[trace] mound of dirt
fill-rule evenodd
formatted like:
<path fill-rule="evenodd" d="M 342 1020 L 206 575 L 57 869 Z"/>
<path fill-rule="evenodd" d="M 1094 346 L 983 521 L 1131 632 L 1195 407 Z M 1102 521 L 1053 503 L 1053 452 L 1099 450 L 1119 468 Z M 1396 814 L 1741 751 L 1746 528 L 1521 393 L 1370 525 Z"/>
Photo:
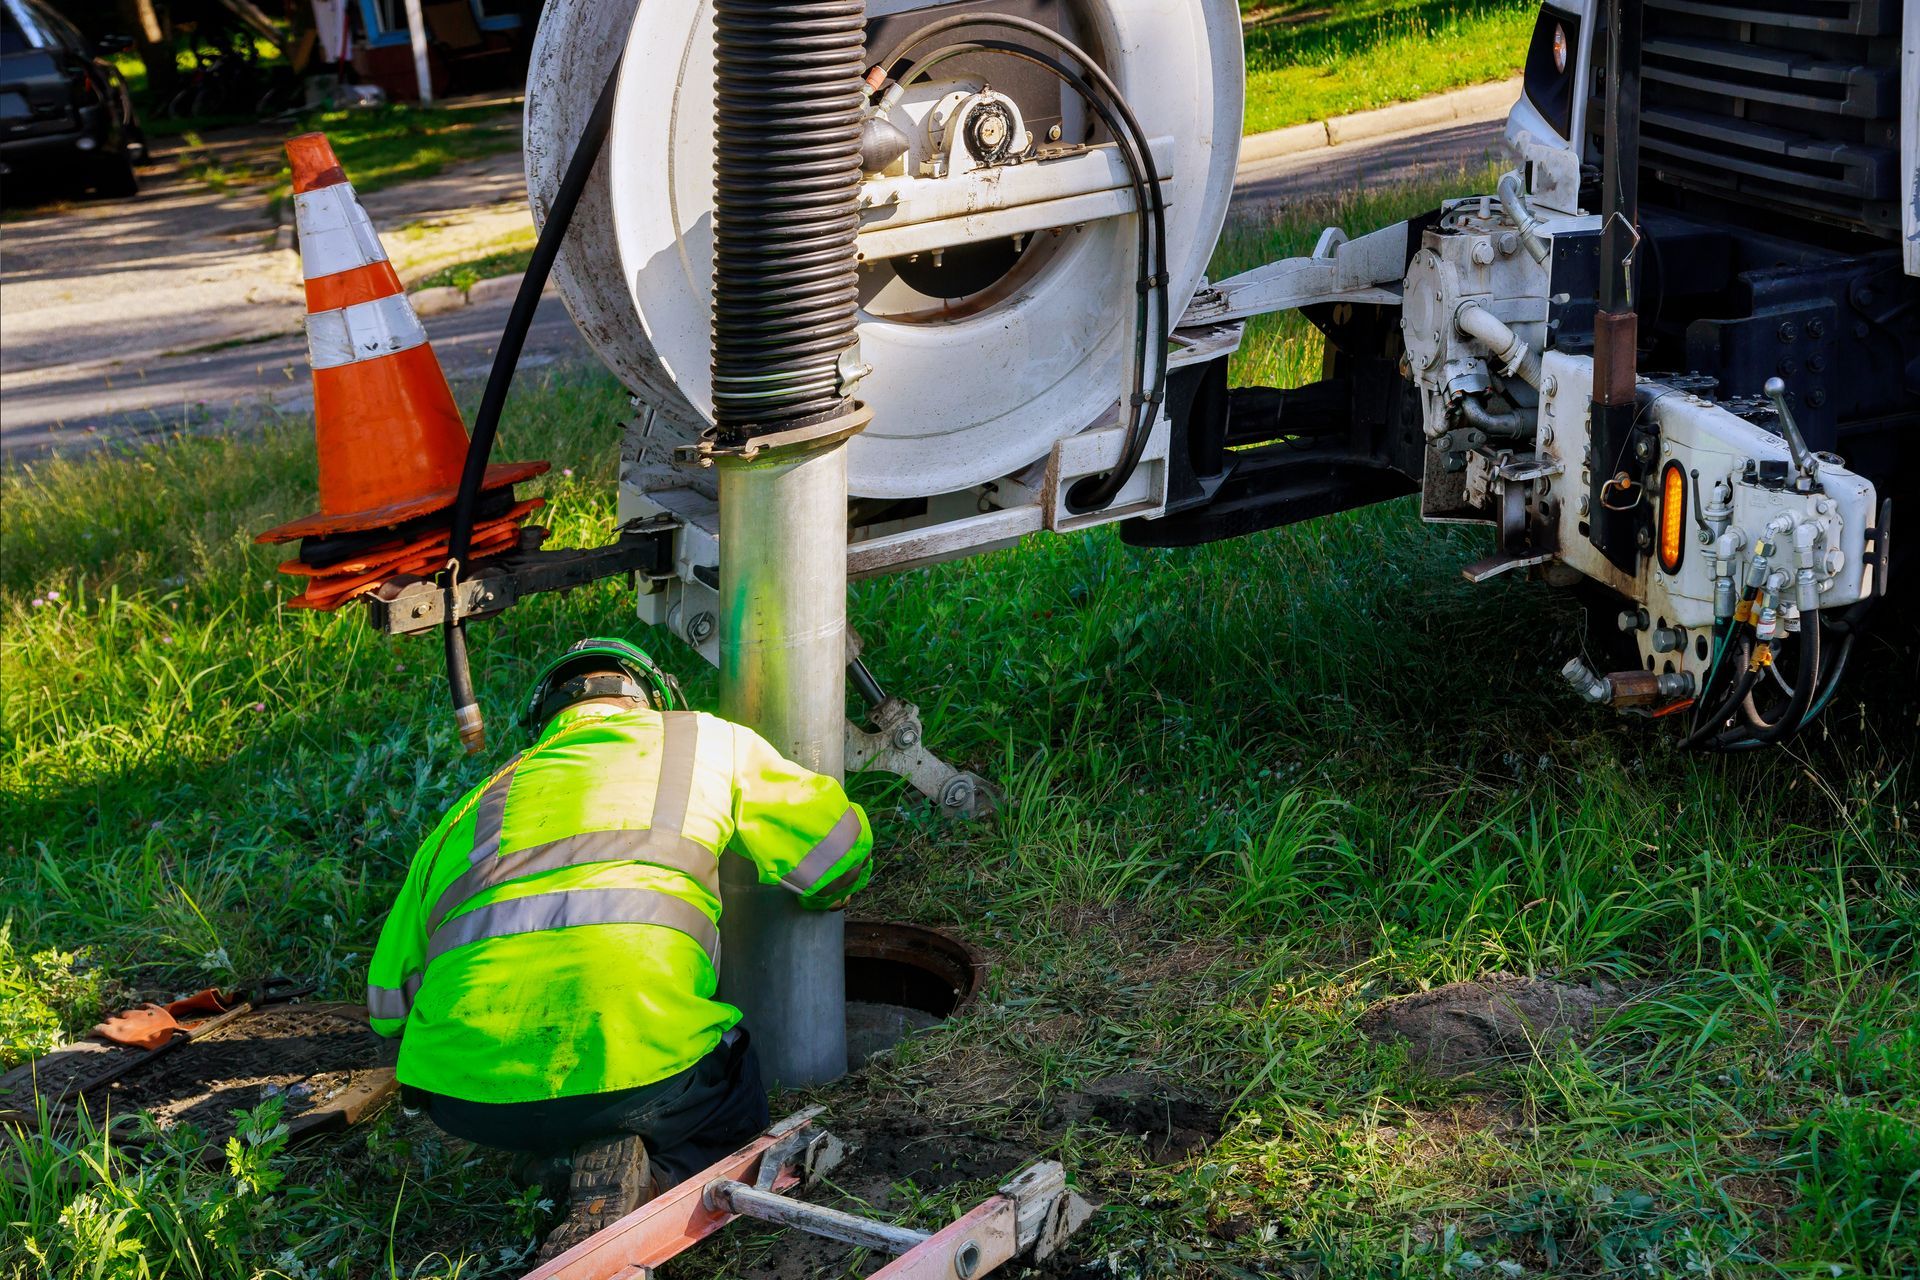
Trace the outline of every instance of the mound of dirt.
<path fill-rule="evenodd" d="M 1374 1042 L 1405 1041 L 1415 1062 L 1441 1074 L 1455 1075 L 1530 1057 L 1538 1050 L 1591 1035 L 1611 1011 L 1626 1003 L 1629 994 L 1621 987 L 1604 983 L 1582 985 L 1537 978 L 1496 975 L 1480 981 L 1454 983 L 1376 1004 L 1360 1017 L 1358 1028 Z"/>
<path fill-rule="evenodd" d="M 1081 1090 L 1063 1095 L 1056 1101 L 1054 1118 L 1069 1123 L 1099 1122 L 1110 1129 L 1143 1137 L 1153 1160 L 1170 1163 L 1208 1146 L 1220 1133 L 1223 1117 L 1218 1109 L 1168 1091 L 1145 1072 L 1130 1072 L 1090 1082 Z"/>

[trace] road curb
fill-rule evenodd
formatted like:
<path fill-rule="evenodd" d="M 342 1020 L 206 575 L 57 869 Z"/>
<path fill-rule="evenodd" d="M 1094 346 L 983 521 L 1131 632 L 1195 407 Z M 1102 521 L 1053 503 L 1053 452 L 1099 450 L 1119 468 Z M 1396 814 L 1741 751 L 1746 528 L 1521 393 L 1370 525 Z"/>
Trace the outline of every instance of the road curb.
<path fill-rule="evenodd" d="M 464 291 L 456 286 L 441 286 L 419 290 L 407 296 L 417 315 L 427 316 L 460 309 L 467 306 L 508 297 L 518 292 L 524 273 L 481 279 Z"/>
<path fill-rule="evenodd" d="M 1522 82 L 1518 76 L 1508 80 L 1466 88 L 1418 100 L 1246 136 L 1241 141 L 1239 161 L 1242 165 L 1480 116 L 1505 109 L 1518 97 Z"/>

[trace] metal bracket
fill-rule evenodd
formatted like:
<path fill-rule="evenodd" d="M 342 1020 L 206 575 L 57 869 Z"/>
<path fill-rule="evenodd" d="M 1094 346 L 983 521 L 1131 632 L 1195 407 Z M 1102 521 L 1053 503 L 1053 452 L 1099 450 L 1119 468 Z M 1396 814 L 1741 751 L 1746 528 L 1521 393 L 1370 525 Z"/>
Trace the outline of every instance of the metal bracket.
<path fill-rule="evenodd" d="M 791 1175 L 800 1189 L 809 1188 L 844 1159 L 846 1148 L 844 1143 L 827 1131 L 804 1124 L 783 1136 L 763 1156 L 754 1184 L 757 1190 L 772 1192 L 784 1176 Z"/>
<path fill-rule="evenodd" d="M 493 616 L 524 598 L 540 592 L 571 589 L 610 576 L 633 573 L 651 577 L 672 575 L 672 535 L 680 523 L 669 516 L 653 516 L 629 523 L 613 543 L 595 548 L 539 550 L 545 530 L 525 529 L 517 550 L 482 562 L 474 572 L 460 577 L 455 586 L 459 620 Z M 368 598 L 369 619 L 376 630 L 395 636 L 436 629 L 446 621 L 447 590 L 434 579 L 399 575 L 382 583 Z"/>
<path fill-rule="evenodd" d="M 902 776 L 917 790 L 935 802 L 944 817 L 970 820 L 986 816 L 998 805 L 998 793 L 979 775 L 953 768 L 924 747 L 918 706 L 890 695 L 868 711 L 874 727 L 866 730 L 850 721 L 846 725 L 845 762 L 849 771 L 872 769 Z"/>
<path fill-rule="evenodd" d="M 1560 461 L 1541 455 L 1503 455 L 1493 470 L 1493 485 L 1499 497 L 1498 536 L 1499 549 L 1494 555 L 1471 563 L 1462 569 L 1467 580 L 1477 584 L 1510 571 L 1552 561 L 1558 554 L 1557 526 L 1550 520 L 1536 517 L 1527 506 L 1532 484 L 1559 474 L 1564 470 Z"/>
<path fill-rule="evenodd" d="M 764 453 L 789 449 L 818 448 L 847 439 L 863 430 L 872 421 L 873 409 L 857 400 L 847 411 L 831 419 L 794 428 L 755 435 L 737 444 L 724 443 L 715 428 L 708 428 L 697 442 L 676 447 L 673 453 L 676 461 L 710 468 L 718 458 L 753 459 Z M 836 365 L 836 378 L 844 378 L 851 370 Z"/>

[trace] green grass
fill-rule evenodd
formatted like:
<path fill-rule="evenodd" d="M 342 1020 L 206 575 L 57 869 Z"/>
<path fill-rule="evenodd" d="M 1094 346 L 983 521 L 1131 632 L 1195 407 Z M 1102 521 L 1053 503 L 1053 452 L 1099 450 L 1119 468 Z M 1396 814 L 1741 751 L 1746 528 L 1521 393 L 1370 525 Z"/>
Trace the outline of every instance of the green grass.
<path fill-rule="evenodd" d="M 524 232 L 501 238 L 500 243 L 509 246 L 438 269 L 409 286 L 410 291 L 449 286 L 468 291 L 481 280 L 525 273 L 531 259 L 535 234 L 529 226 Z"/>
<path fill-rule="evenodd" d="M 324 130 L 357 191 L 364 193 L 437 174 L 450 165 L 520 147 L 518 119 L 495 102 L 470 106 L 431 107 L 403 104 L 311 112 L 289 134 Z M 272 191 L 276 200 L 290 196 L 290 172 L 283 168 Z"/>
<path fill-rule="evenodd" d="M 1330 6 L 1299 0 L 1272 6 L 1241 0 L 1247 67 L 1245 130 L 1249 134 L 1405 101 L 1518 74 L 1539 6 L 1522 0 L 1343 0 Z"/>
<path fill-rule="evenodd" d="M 1092 1276 L 1293 1277 L 1545 1275 L 1911 1277 L 1920 1266 L 1920 921 L 1912 659 L 1875 644 L 1822 735 L 1781 756 L 1681 756 L 1667 734 L 1586 708 L 1553 673 L 1583 642 L 1575 603 L 1522 581 L 1469 586 L 1457 566 L 1485 553 L 1485 531 L 1424 527 L 1404 502 L 1194 550 L 1131 550 L 1109 532 L 1055 538 L 856 587 L 851 614 L 881 681 L 921 703 L 932 747 L 999 780 L 1008 803 L 989 823 L 942 827 L 882 778 L 855 780 L 881 838 L 881 872 L 862 910 L 952 928 L 992 958 L 987 991 L 971 1014 L 821 1097 L 836 1128 L 910 1113 L 942 1133 L 1007 1135 L 1063 1160 L 1104 1209 L 1080 1239 Z M 254 531 L 313 506 L 309 428 L 295 420 L 246 439 L 184 439 L 119 458 L 41 464 L 0 477 L 0 915 L 0 1040 L 10 1061 L 78 1028 L 136 987 L 189 988 L 271 970 L 314 978 L 322 996 L 355 999 L 386 903 L 440 809 L 513 749 L 512 706 L 542 659 L 581 633 L 631 631 L 631 599 L 613 584 L 537 599 L 473 630 L 492 743 L 480 760 L 458 753 L 433 641 L 377 638 L 358 614 L 295 614 Z M 366 1127 L 302 1150 L 275 1150 L 270 1115 L 208 1162 L 184 1135 L 138 1167 L 29 1126 L 0 1185 L 0 1276 L 518 1275 L 540 1214 L 504 1165 L 390 1108 Z M 1359 1014 L 1382 996 L 1501 970 L 1631 982 L 1642 995 L 1589 1042 L 1464 1080 L 1439 1080 L 1355 1030 Z M 623 397 L 610 378 L 580 372 L 529 379 L 507 412 L 501 457 L 548 457 L 575 470 L 545 480 L 558 546 L 607 538 Z M 1212 1149 L 1161 1164 L 1137 1138 L 1046 1118 L 1060 1093 L 1129 1070 L 1227 1109 Z M 1338 202 L 1230 236 L 1214 272 L 1309 245 L 1325 220 L 1356 231 L 1425 206 L 1431 192 Z M 1257 325 L 1235 370 L 1239 381 L 1311 377 L 1320 345 L 1295 318 Z M 886 1212 L 928 1226 L 991 1180 L 901 1191 Z M 750 1276 L 755 1246 L 732 1240 L 670 1276 Z M 644 635 L 710 707 L 712 675 L 664 636 Z"/>

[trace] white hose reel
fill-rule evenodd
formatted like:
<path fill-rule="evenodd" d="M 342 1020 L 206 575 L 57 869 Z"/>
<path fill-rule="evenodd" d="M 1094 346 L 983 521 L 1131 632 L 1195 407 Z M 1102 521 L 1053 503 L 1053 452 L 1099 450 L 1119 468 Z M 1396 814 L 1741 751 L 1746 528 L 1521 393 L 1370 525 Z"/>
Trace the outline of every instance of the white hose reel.
<path fill-rule="evenodd" d="M 873 409 L 873 422 L 851 445 L 849 484 L 855 497 L 912 498 L 955 492 L 1013 474 L 1044 457 L 1059 438 L 1112 422 L 1127 379 L 1135 276 L 1132 195 L 1113 147 L 1089 143 L 1086 111 L 1063 86 L 1001 77 L 1007 59 L 976 59 L 943 66 L 907 92 L 890 118 L 908 137 L 909 154 L 865 183 L 860 357 L 869 368 L 856 393 Z M 536 41 L 527 97 L 526 171 L 537 220 L 615 55 L 626 48 L 611 139 L 560 254 L 555 280 L 581 331 L 671 439 L 691 440 L 710 419 L 709 326 L 713 151 L 712 8 L 702 0 L 649 0 L 629 8 L 586 0 L 551 0 Z M 1178 317 L 1206 269 L 1230 199 L 1244 104 L 1239 12 L 1222 0 L 1168 6 L 1131 0 L 1074 0 L 1024 8 L 1091 52 L 1117 84 L 1149 137 L 1167 201 L 1171 313 Z M 870 53 L 955 9 L 953 5 L 871 0 Z"/>

